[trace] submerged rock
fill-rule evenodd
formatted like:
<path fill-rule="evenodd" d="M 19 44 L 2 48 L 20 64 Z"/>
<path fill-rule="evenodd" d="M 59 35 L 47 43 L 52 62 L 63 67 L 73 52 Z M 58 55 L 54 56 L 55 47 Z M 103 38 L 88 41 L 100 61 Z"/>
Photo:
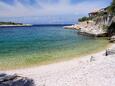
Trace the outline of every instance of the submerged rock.
<path fill-rule="evenodd" d="M 35 86 L 34 83 L 34 81 L 33 80 L 26 77 L 22 77 L 15 74 L 14 75 L 0 74 L 0 86 Z"/>

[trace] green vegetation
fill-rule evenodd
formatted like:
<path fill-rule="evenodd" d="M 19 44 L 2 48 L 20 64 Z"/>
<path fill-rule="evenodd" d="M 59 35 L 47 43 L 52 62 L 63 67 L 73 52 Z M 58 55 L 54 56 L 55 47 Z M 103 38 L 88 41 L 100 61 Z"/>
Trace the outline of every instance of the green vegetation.
<path fill-rule="evenodd" d="M 84 16 L 84 17 L 78 19 L 79 22 L 87 21 L 93 19 L 93 17 L 88 17 Z"/>
<path fill-rule="evenodd" d="M 104 25 L 102 27 L 104 31 L 108 31 L 107 30 L 109 27 L 110 26 Z"/>
<path fill-rule="evenodd" d="M 0 22 L 0 25 L 24 25 L 22 23 L 18 23 L 10 22 Z"/>
<path fill-rule="evenodd" d="M 109 12 L 113 14 L 115 14 L 115 0 L 113 0 L 111 4 L 108 8 L 108 12 Z"/>

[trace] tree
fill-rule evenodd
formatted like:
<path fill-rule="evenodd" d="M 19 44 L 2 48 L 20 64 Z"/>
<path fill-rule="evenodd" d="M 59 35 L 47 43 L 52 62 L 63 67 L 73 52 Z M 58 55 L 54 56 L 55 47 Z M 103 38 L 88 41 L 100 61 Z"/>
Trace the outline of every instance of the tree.
<path fill-rule="evenodd" d="M 87 21 L 88 19 L 88 17 L 84 17 L 86 16 L 83 17 L 78 19 L 79 22 Z"/>
<path fill-rule="evenodd" d="M 113 14 L 115 14 L 115 0 L 113 0 L 111 4 L 108 9 L 109 12 Z"/>

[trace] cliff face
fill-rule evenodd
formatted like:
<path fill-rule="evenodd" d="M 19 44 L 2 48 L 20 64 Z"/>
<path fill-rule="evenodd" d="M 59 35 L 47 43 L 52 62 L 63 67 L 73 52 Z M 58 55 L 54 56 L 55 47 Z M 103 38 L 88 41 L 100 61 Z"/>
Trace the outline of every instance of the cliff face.
<path fill-rule="evenodd" d="M 115 17 L 113 17 L 112 20 L 112 22 L 107 31 L 109 37 L 113 36 L 114 34 L 115 36 Z"/>
<path fill-rule="evenodd" d="M 111 15 L 104 15 L 99 17 L 98 17 L 94 19 L 95 23 L 95 25 L 101 25 L 110 26 L 112 24 L 113 20 L 113 16 Z"/>
<path fill-rule="evenodd" d="M 110 27 L 111 29 L 115 23 L 114 23 L 115 21 L 115 17 L 111 16 L 113 15 L 104 15 L 102 16 L 98 16 L 89 21 L 82 22 L 79 24 L 81 29 L 80 32 L 90 34 L 96 36 L 106 36 L 110 35 L 111 32 L 113 32 L 113 28 L 111 31 Z M 108 33 L 109 31 L 109 35 Z"/>

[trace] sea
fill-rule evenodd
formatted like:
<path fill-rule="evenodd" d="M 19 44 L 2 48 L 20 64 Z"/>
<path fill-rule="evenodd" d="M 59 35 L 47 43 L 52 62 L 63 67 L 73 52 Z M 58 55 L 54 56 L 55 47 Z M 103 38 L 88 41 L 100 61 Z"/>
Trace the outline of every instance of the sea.
<path fill-rule="evenodd" d="M 78 34 L 78 31 L 76 30 L 65 29 L 64 30 L 63 25 L 34 25 L 36 26 L 26 27 L 0 27 L 0 69 L 13 69 L 34 66 L 48 64 L 60 61 L 67 60 L 74 58 L 78 58 L 81 56 L 88 55 L 88 54 L 96 52 L 105 48 L 108 44 L 107 40 L 106 39 L 91 37 L 93 36 L 86 36 Z"/>

